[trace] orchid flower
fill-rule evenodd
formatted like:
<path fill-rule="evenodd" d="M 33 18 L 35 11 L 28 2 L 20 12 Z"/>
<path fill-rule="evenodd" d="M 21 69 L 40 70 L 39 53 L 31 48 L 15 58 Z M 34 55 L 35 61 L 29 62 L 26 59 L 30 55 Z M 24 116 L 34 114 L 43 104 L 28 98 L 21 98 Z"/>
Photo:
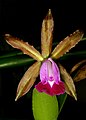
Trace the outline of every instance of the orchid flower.
<path fill-rule="evenodd" d="M 50 58 L 48 58 L 48 59 L 44 61 L 40 69 L 40 78 L 41 82 L 40 82 L 36 85 L 36 89 L 40 92 L 44 92 L 51 95 L 56 95 L 63 94 L 65 91 L 64 83 L 61 81 L 59 69 L 56 63 Z"/>
<path fill-rule="evenodd" d="M 19 39 L 11 36 L 10 34 L 5 34 L 5 38 L 8 44 L 9 44 L 13 47 L 21 50 L 24 54 L 28 55 L 34 59 L 38 61 L 36 62 L 27 70 L 19 83 L 17 90 L 16 100 L 27 93 L 33 85 L 35 83 L 36 79 L 40 73 L 40 82 L 34 87 L 40 92 L 44 92 L 52 96 L 54 95 L 58 95 L 63 94 L 66 92 L 70 95 L 71 95 L 76 99 L 77 99 L 76 94 L 75 86 L 72 78 L 66 70 L 60 63 L 57 64 L 53 61 L 58 59 L 62 56 L 78 43 L 82 38 L 83 36 L 83 32 L 78 30 L 77 30 L 72 34 L 64 39 L 55 47 L 53 51 L 52 52 L 52 47 L 53 33 L 54 23 L 52 15 L 50 8 L 48 12 L 48 13 L 44 19 L 42 24 L 41 37 L 41 53 L 38 51 L 32 46 L 22 40 Z M 62 81 L 63 80 L 65 81 Z"/>

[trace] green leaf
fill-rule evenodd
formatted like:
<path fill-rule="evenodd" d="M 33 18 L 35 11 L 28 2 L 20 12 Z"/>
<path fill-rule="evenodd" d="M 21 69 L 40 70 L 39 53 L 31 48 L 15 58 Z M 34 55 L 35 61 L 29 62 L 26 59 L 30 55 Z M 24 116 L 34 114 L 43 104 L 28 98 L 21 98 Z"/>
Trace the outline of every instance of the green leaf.
<path fill-rule="evenodd" d="M 83 59 L 81 60 L 86 59 L 86 50 L 82 50 L 84 51 L 80 51 L 70 52 L 68 53 L 63 55 L 60 59 L 63 60 L 65 60 L 71 57 L 72 58 L 76 58 L 80 59 L 78 58 L 82 59 L 81 58 Z"/>
<path fill-rule="evenodd" d="M 32 101 L 32 105 L 33 113 L 35 120 L 57 120 L 58 115 L 59 111 L 58 102 L 56 96 L 50 96 L 44 93 L 39 93 L 35 88 L 33 91 Z"/>
<path fill-rule="evenodd" d="M 15 56 L 9 57 L 2 56 L 4 57 L 0 58 L 0 69 L 4 68 L 2 69 L 12 67 L 20 66 L 24 65 L 22 66 L 27 65 L 28 65 L 32 63 L 33 63 L 34 60 L 30 58 L 25 55 L 19 55 Z"/>
<path fill-rule="evenodd" d="M 64 94 L 57 96 L 59 107 L 59 115 L 61 111 L 66 100 L 67 96 L 66 92 L 65 94 Z"/>
<path fill-rule="evenodd" d="M 18 51 L 12 51 L 14 52 L 10 52 L 6 54 L 0 55 L 0 69 L 12 67 L 22 66 L 30 64 L 28 65 L 31 65 L 34 61 L 35 60 L 26 55 L 23 55 L 23 53 Z M 86 59 L 86 51 L 77 51 L 79 52 L 74 52 L 65 54 L 64 56 L 59 59 L 64 60 L 65 60 L 69 58 L 70 57 L 76 57 L 84 59 Z"/>

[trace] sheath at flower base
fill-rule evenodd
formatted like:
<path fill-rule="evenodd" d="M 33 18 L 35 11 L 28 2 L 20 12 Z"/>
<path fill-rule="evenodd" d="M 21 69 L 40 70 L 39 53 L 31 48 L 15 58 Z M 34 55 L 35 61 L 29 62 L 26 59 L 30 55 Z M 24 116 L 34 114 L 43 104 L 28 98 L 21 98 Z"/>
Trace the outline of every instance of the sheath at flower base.
<path fill-rule="evenodd" d="M 64 81 L 63 83 L 60 79 L 60 74 L 59 69 L 56 63 L 50 58 L 48 58 L 48 59 L 44 61 L 40 69 L 40 78 L 41 82 L 40 82 L 34 87 L 40 92 L 44 92 L 52 96 L 55 95 L 59 95 L 64 93 L 65 92 Z"/>

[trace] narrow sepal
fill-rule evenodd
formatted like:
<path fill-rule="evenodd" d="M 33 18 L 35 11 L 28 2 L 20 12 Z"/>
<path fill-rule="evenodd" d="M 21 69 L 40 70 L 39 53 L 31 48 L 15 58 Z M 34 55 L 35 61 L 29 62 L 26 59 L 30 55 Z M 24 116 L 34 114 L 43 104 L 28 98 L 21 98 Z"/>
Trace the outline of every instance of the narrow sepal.
<path fill-rule="evenodd" d="M 76 70 L 84 63 L 86 64 L 86 60 L 83 60 L 79 62 L 73 66 L 70 72 L 71 73 L 72 73 Z"/>
<path fill-rule="evenodd" d="M 76 30 L 72 35 L 71 33 L 69 37 L 68 35 L 65 39 L 62 39 L 64 40 L 60 42 L 55 48 L 51 54 L 51 57 L 55 59 L 58 59 L 59 58 L 67 52 L 69 52 L 70 49 L 74 47 L 75 47 L 76 44 L 82 39 L 83 35 L 84 35 L 82 31 Z"/>
<path fill-rule="evenodd" d="M 65 81 L 65 86 L 66 84 L 65 88 L 67 93 L 69 93 L 69 95 L 72 95 L 75 99 L 76 100 L 77 100 L 76 91 L 74 83 L 72 78 L 66 70 L 60 63 L 59 66 L 61 74 L 62 79 Z"/>
<path fill-rule="evenodd" d="M 77 82 L 81 80 L 86 79 L 86 65 L 85 65 L 79 69 L 74 77 L 74 82 Z"/>
<path fill-rule="evenodd" d="M 20 81 L 19 85 L 18 85 L 16 97 L 15 101 L 27 93 L 33 85 L 35 81 L 37 76 L 38 76 L 41 63 L 40 62 L 36 62 L 30 67 L 29 68 L 25 73 L 21 80 Z"/>
<path fill-rule="evenodd" d="M 53 31 L 54 23 L 53 19 L 50 8 L 48 12 L 48 13 L 43 21 L 42 25 L 41 36 L 41 48 L 43 57 L 46 58 L 48 56 L 49 56 L 50 53 L 52 49 L 52 39 Z"/>
<path fill-rule="evenodd" d="M 23 53 L 28 55 L 38 61 L 42 61 L 43 59 L 42 55 L 38 52 L 40 51 L 37 51 L 34 47 L 30 45 L 26 42 L 24 42 L 24 41 L 12 36 L 9 34 L 5 34 L 5 38 L 8 44 L 9 44 L 14 48 L 20 49 Z"/>

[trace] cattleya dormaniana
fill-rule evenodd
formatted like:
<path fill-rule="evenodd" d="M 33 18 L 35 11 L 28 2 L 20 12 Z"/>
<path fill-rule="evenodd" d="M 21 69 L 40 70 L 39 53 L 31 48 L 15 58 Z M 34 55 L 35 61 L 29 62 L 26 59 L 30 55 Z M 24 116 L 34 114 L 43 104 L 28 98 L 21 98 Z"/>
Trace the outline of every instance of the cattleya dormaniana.
<path fill-rule="evenodd" d="M 22 40 L 19 39 L 8 34 L 5 34 L 5 38 L 8 44 L 9 44 L 13 47 L 22 50 L 23 53 L 28 55 L 34 59 L 37 60 L 26 72 L 22 78 L 18 86 L 17 91 L 17 95 L 15 100 L 16 100 L 27 93 L 33 85 L 35 83 L 36 79 L 40 73 L 40 82 L 34 87 L 40 92 L 44 92 L 52 96 L 54 95 L 58 95 L 62 94 L 66 92 L 70 95 L 77 99 L 76 94 L 75 86 L 72 77 L 67 73 L 66 69 L 59 63 L 57 64 L 53 61 L 57 59 L 58 59 L 67 52 L 73 47 L 81 40 L 83 36 L 83 32 L 79 30 L 77 30 L 72 34 L 69 35 L 71 36 L 68 36 L 56 46 L 54 50 L 52 52 L 52 47 L 53 33 L 54 23 L 52 15 L 50 8 L 48 12 L 48 13 L 43 21 L 42 25 L 41 36 L 41 53 L 40 53 L 32 46 Z M 62 81 L 63 79 L 65 81 Z M 61 79 L 62 77 L 62 80 Z"/>

